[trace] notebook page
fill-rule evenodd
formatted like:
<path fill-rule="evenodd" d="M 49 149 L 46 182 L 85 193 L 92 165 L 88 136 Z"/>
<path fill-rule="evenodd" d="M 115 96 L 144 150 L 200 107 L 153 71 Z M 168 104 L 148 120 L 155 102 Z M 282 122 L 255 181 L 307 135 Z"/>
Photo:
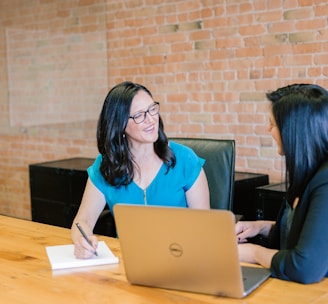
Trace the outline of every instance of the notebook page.
<path fill-rule="evenodd" d="M 47 246 L 46 250 L 52 270 L 59 269 L 72 268 L 81 267 L 101 265 L 118 263 L 119 259 L 113 254 L 104 241 L 99 241 L 97 250 L 98 256 L 94 256 L 88 259 L 77 259 L 74 255 L 74 244 L 51 246 Z"/>

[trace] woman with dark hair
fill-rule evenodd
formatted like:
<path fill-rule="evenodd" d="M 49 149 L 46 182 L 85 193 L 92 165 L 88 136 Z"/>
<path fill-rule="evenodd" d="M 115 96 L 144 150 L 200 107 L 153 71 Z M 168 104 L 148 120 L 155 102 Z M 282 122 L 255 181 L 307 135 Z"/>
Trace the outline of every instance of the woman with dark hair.
<path fill-rule="evenodd" d="M 88 168 L 88 180 L 79 210 L 73 222 L 72 229 L 72 238 L 75 245 L 75 255 L 79 258 L 87 258 L 93 255 L 97 246 L 97 239 L 92 232 L 98 218 L 107 203 L 111 213 L 116 203 L 153 205 L 209 209 L 209 193 L 207 181 L 203 168 L 204 160 L 198 157 L 190 148 L 174 142 L 169 143 L 164 131 L 163 122 L 159 113 L 160 104 L 154 101 L 150 92 L 146 87 L 132 82 L 123 82 L 110 90 L 104 102 L 98 123 L 97 132 L 97 139 L 99 154 L 92 166 Z M 76 227 L 77 222 L 82 226 L 93 245 L 88 244 Z"/>
<path fill-rule="evenodd" d="M 286 165 L 286 202 L 281 209 L 276 222 L 264 221 L 242 222 L 236 223 L 236 232 L 239 242 L 239 255 L 241 261 L 260 264 L 265 267 L 271 269 L 272 276 L 276 278 L 303 283 L 311 283 L 320 281 L 323 277 L 328 277 L 328 134 L 328 92 L 323 88 L 317 85 L 305 84 L 293 84 L 267 94 L 267 98 L 271 101 L 272 106 L 271 110 L 269 130 L 277 144 L 279 155 L 285 155 Z M 262 235 L 269 238 L 269 244 L 268 248 L 256 244 L 248 243 L 248 239 L 257 235 Z"/>

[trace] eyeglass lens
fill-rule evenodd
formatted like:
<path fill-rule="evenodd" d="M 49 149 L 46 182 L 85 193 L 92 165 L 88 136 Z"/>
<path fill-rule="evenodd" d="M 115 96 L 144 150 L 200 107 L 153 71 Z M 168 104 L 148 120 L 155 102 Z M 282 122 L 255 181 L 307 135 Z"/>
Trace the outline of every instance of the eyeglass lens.
<path fill-rule="evenodd" d="M 155 102 L 157 103 L 152 104 L 146 111 L 142 112 L 140 112 L 129 118 L 133 118 L 134 122 L 138 124 L 143 122 L 146 118 L 147 113 L 148 113 L 152 116 L 158 114 L 159 110 L 159 103 Z"/>

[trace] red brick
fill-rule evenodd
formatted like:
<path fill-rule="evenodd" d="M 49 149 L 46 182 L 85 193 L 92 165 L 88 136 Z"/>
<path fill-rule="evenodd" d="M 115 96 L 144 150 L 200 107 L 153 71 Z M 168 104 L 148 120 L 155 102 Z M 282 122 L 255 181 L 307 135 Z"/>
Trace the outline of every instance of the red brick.
<path fill-rule="evenodd" d="M 328 31 L 325 26 L 328 7 L 326 0 L 246 1 L 191 1 L 131 0 L 124 1 L 104 0 L 59 1 L 40 0 L 38 6 L 20 1 L 19 11 L 13 1 L 2 1 L 0 13 L 0 26 L 7 31 L 0 34 L 4 43 L 0 44 L 0 65 L 6 68 L 0 70 L 0 213 L 30 218 L 28 175 L 27 165 L 32 162 L 79 156 L 94 157 L 97 153 L 95 133 L 98 113 L 87 123 L 70 121 L 75 109 L 83 104 L 75 97 L 90 82 L 102 93 L 97 98 L 94 92 L 85 92 L 88 102 L 87 108 L 95 106 L 98 112 L 109 89 L 118 82 L 129 80 L 144 84 L 152 90 L 155 99 L 161 101 L 161 111 L 167 133 L 171 136 L 222 138 L 234 138 L 236 142 L 236 168 L 241 171 L 257 172 L 270 174 L 270 181 L 284 178 L 282 171 L 283 165 L 275 144 L 267 129 L 270 105 L 264 93 L 290 83 L 308 81 L 328 87 Z M 18 56 L 12 51 L 25 48 L 38 52 L 37 61 L 43 68 L 43 78 L 48 79 L 48 88 L 58 83 L 46 100 L 51 101 L 55 113 L 59 113 L 58 118 L 69 122 L 48 123 L 49 113 L 40 106 L 31 109 L 28 104 L 22 103 L 19 111 L 13 111 L 14 100 L 29 86 L 18 74 L 13 73 L 13 68 L 30 67 L 30 72 L 34 69 L 32 56 Z M 73 103 L 65 111 L 61 110 L 64 91 L 68 93 Z M 37 117 L 41 122 L 34 126 L 23 126 L 29 117 Z M 44 88 L 35 82 L 34 88 L 40 96 Z M 51 74 L 56 64 L 63 69 Z M 23 29 L 19 34 L 14 33 L 13 28 Z M 79 38 L 84 41 L 85 45 L 73 40 Z M 71 50 L 70 56 L 65 57 L 67 48 Z M 75 113 L 74 118 L 80 118 L 83 114 Z M 29 98 L 30 93 L 25 93 L 25 98 Z M 21 126 L 12 123 L 16 120 Z"/>

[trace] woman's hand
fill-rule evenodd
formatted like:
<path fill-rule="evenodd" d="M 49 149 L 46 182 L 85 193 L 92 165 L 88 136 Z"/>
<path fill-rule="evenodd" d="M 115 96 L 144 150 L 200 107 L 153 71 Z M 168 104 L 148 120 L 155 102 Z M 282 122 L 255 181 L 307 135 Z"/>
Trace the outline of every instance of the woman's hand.
<path fill-rule="evenodd" d="M 255 236 L 258 235 L 261 229 L 259 222 L 255 221 L 239 221 L 236 223 L 235 230 L 236 234 L 239 243 L 243 243 L 247 242 L 247 239 Z"/>
<path fill-rule="evenodd" d="M 98 246 L 98 240 L 96 236 L 95 235 L 89 236 L 89 239 L 92 245 L 91 245 L 84 239 L 82 235 L 78 238 L 74 244 L 74 254 L 76 258 L 83 259 L 87 259 L 92 257 L 95 253 Z"/>
<path fill-rule="evenodd" d="M 268 237 L 269 234 L 271 229 L 274 224 L 274 222 L 268 221 L 239 221 L 236 223 L 235 230 L 236 234 L 239 243 L 243 243 L 247 242 L 248 239 L 260 234 L 266 237 Z"/>
<path fill-rule="evenodd" d="M 238 240 L 239 245 L 238 246 L 239 260 L 242 262 L 257 264 L 259 264 L 266 268 L 270 268 L 273 255 L 277 252 L 277 250 L 265 248 L 265 247 L 250 243 L 247 243 L 248 239 L 254 237 L 259 234 L 265 236 L 263 237 L 268 237 L 271 230 L 275 222 L 269 221 L 238 221 L 235 226 L 235 230 Z"/>

